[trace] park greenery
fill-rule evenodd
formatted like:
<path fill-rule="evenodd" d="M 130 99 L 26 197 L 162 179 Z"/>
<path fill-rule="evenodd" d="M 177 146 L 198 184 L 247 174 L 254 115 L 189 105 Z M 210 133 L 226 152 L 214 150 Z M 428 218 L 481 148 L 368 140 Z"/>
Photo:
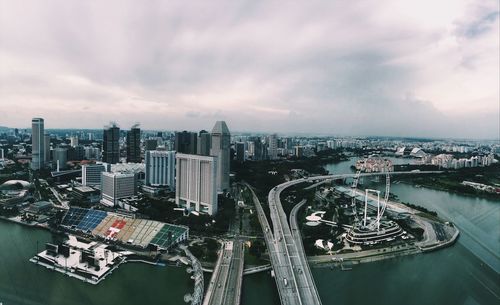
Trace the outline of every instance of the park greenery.
<path fill-rule="evenodd" d="M 498 194 L 484 192 L 462 184 L 463 181 L 468 181 L 500 187 L 500 164 L 497 163 L 490 166 L 484 167 L 465 168 L 456 170 L 448 170 L 439 175 L 425 176 L 409 176 L 401 177 L 400 180 L 406 182 L 430 188 L 466 195 L 470 195 L 480 197 L 499 198 Z"/>
<path fill-rule="evenodd" d="M 218 257 L 217 252 L 220 246 L 218 242 L 214 239 L 210 238 L 205 238 L 202 243 L 195 243 L 189 246 L 189 249 L 193 255 L 204 262 L 215 263 Z"/>

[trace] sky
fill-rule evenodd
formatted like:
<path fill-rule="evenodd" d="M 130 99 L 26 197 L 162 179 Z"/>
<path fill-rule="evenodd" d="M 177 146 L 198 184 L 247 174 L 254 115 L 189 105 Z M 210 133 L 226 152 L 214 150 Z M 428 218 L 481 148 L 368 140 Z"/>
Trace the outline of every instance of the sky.
<path fill-rule="evenodd" d="M 178 130 L 210 129 L 217 120 L 225 120 L 231 130 L 288 133 L 319 133 L 323 134 L 479 138 L 500 139 L 499 1 L 495 0 L 458 0 L 296 1 L 222 0 L 200 1 L 48 1 L 0 0 L 0 126 L 29 127 L 31 117 L 44 117 L 46 128 L 100 128 L 114 120 L 125 130 L 138 121 L 143 129 Z"/>

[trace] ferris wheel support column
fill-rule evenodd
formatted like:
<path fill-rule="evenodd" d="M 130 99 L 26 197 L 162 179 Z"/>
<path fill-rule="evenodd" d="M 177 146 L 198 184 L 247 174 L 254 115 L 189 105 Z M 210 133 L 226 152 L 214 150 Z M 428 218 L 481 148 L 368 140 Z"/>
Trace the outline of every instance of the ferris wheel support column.
<path fill-rule="evenodd" d="M 379 231 L 380 223 L 380 217 L 381 219 L 380 210 L 380 191 L 377 191 L 377 231 Z"/>
<path fill-rule="evenodd" d="M 368 196 L 368 189 L 366 189 L 365 192 L 365 198 L 364 215 L 364 224 L 362 224 L 366 227 L 367 214 L 367 210 Z"/>

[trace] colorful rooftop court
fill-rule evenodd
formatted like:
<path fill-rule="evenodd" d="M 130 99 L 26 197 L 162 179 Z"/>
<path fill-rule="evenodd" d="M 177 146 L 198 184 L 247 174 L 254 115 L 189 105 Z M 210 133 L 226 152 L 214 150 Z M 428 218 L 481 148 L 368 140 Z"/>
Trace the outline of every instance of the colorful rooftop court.
<path fill-rule="evenodd" d="M 169 224 L 151 220 L 143 219 L 137 219 L 113 213 L 98 210 L 73 207 L 68 210 L 60 225 L 64 228 L 89 234 L 106 240 L 115 241 L 143 248 L 153 245 L 161 249 L 168 249 L 174 245 L 180 243 L 188 238 L 189 231 L 188 227 Z"/>

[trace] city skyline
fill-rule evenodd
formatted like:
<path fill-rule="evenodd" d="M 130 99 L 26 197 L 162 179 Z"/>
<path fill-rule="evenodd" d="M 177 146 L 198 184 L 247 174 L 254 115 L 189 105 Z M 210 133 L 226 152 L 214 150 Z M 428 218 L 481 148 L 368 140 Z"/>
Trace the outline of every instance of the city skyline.
<path fill-rule="evenodd" d="M 127 128 L 140 120 L 142 129 L 202 130 L 218 120 L 226 120 L 233 130 L 264 131 L 283 133 L 323 133 L 328 134 L 497 139 L 499 135 L 499 21 L 498 4 L 493 2 L 455 1 L 405 3 L 386 1 L 377 4 L 313 3 L 298 6 L 290 5 L 217 1 L 209 4 L 156 3 L 149 6 L 135 6 L 131 3 L 109 4 L 32 3 L 29 11 L 16 2 L 2 1 L 0 25 L 0 105 L 8 115 L 0 118 L 0 125 L 18 127 L 34 117 L 42 117 L 62 128 L 96 128 L 108 122 L 112 113 L 119 117 L 122 127 Z"/>

